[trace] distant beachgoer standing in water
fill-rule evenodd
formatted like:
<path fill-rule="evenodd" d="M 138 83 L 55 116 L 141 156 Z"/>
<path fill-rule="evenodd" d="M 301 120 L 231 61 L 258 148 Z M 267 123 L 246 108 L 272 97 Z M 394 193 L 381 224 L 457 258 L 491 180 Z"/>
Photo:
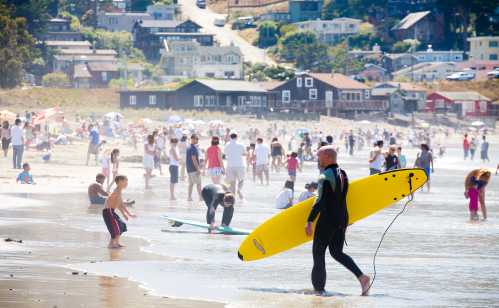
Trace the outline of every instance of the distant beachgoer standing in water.
<path fill-rule="evenodd" d="M 477 147 L 478 146 L 476 138 L 472 137 L 471 140 L 469 147 L 470 159 L 473 160 L 474 160 L 475 155 Z"/>
<path fill-rule="evenodd" d="M 152 135 L 148 135 L 147 138 L 147 142 L 144 146 L 143 167 L 144 165 L 145 172 L 144 176 L 145 180 L 145 189 L 150 189 L 150 180 L 152 177 L 152 172 L 154 168 L 154 157 L 156 153 L 156 146 L 154 140 L 154 136 Z"/>
<path fill-rule="evenodd" d="M 398 158 L 399 160 L 400 168 L 406 168 L 407 164 L 407 160 L 405 155 L 403 154 L 402 153 L 402 148 L 400 145 L 397 149 Z"/>
<path fill-rule="evenodd" d="M 87 154 L 86 165 L 88 166 L 90 158 L 90 155 L 94 155 L 96 164 L 97 166 L 98 161 L 100 142 L 100 135 L 97 127 L 96 127 L 92 124 L 88 126 L 89 132 L 89 144 Z"/>
<path fill-rule="evenodd" d="M 170 183 L 170 200 L 176 200 L 175 193 L 175 186 L 178 182 L 179 174 L 179 164 L 180 156 L 177 145 L 179 139 L 173 138 L 170 141 L 169 161 Z"/>
<path fill-rule="evenodd" d="M 470 199 L 469 203 L 470 219 L 471 221 L 475 221 L 479 220 L 478 211 L 478 203 L 480 203 L 480 208 L 482 212 L 483 220 L 487 220 L 487 211 L 485 201 L 485 189 L 489 181 L 490 181 L 491 173 L 488 169 L 475 169 L 470 172 L 465 179 L 465 191 L 464 193 L 465 197 Z"/>
<path fill-rule="evenodd" d="M 254 143 L 250 143 L 249 147 L 246 148 L 246 160 L 247 168 L 246 172 L 251 171 L 253 182 L 256 182 L 256 152 L 255 154 L 256 144 Z"/>
<path fill-rule="evenodd" d="M 431 173 L 433 173 L 434 172 L 433 161 L 432 153 L 431 153 L 427 144 L 421 144 L 421 152 L 418 153 L 417 156 L 414 167 L 420 168 L 424 170 L 427 176 L 427 186 L 428 192 L 430 191 L 431 177 Z"/>
<path fill-rule="evenodd" d="M 119 242 L 121 234 L 127 231 L 127 226 L 115 212 L 116 209 L 120 211 L 126 221 L 130 217 L 135 218 L 136 216 L 128 211 L 122 198 L 122 191 L 127 188 L 128 184 L 128 180 L 126 176 L 120 175 L 115 178 L 116 188 L 107 199 L 106 202 L 105 207 L 102 212 L 104 221 L 109 232 L 111 237 L 108 248 L 114 249 L 124 247 Z"/>
<path fill-rule="evenodd" d="M 22 128 L 20 127 L 21 123 L 21 119 L 16 119 L 14 125 L 10 129 L 11 142 L 13 149 L 13 169 L 21 169 L 22 159 L 23 161 L 24 145 L 24 136 Z"/>
<path fill-rule="evenodd" d="M 4 121 L 0 130 L 0 136 L 2 145 L 2 149 L 4 154 L 4 157 L 7 157 L 9 147 L 11 139 L 10 130 L 9 126 L 10 126 L 8 121 Z"/>
<path fill-rule="evenodd" d="M 185 157 L 186 165 L 186 170 L 188 174 L 188 197 L 187 201 L 193 201 L 192 196 L 193 187 L 196 186 L 197 192 L 198 192 L 199 200 L 202 200 L 201 191 L 201 168 L 199 156 L 199 151 L 197 146 L 199 139 L 197 135 L 193 134 L 191 137 L 191 143 L 188 147 L 186 151 L 186 159 Z"/>
<path fill-rule="evenodd" d="M 226 182 L 229 183 L 231 191 L 235 194 L 237 194 L 240 199 L 243 199 L 242 189 L 244 184 L 245 174 L 245 169 L 244 165 L 243 156 L 247 154 L 243 145 L 238 143 L 237 140 L 238 136 L 234 132 L 230 136 L 230 141 L 226 145 L 224 149 L 224 153 L 226 157 L 227 162 L 226 175 Z"/>
<path fill-rule="evenodd" d="M 211 177 L 213 184 L 221 184 L 221 178 L 225 171 L 223 162 L 222 151 L 219 146 L 220 141 L 218 136 L 213 136 L 211 142 L 211 146 L 206 150 L 205 169 L 207 170 L 207 174 Z"/>
<path fill-rule="evenodd" d="M 178 147 L 180 158 L 179 162 L 180 180 L 184 181 L 186 176 L 186 153 L 188 145 L 187 142 L 187 137 L 186 135 L 182 135 L 179 142 Z"/>
<path fill-rule="evenodd" d="M 481 155 L 481 159 L 484 163 L 490 161 L 489 156 L 488 158 L 489 143 L 486 139 L 486 138 L 485 134 L 482 138 L 481 148 L 480 157 Z"/>
<path fill-rule="evenodd" d="M 276 172 L 279 172 L 282 164 L 282 158 L 284 155 L 284 150 L 281 144 L 279 143 L 278 138 L 273 138 L 271 142 L 271 156 L 272 158 L 271 169 Z"/>
<path fill-rule="evenodd" d="M 468 135 L 466 134 L 465 133 L 463 141 L 463 145 L 464 159 L 466 160 L 468 157 L 470 149 L 470 143 L 468 139 Z"/>
<path fill-rule="evenodd" d="M 263 144 L 263 138 L 257 138 L 256 142 L 255 151 L 255 165 L 256 173 L 259 179 L 261 184 L 263 184 L 263 178 L 265 174 L 266 185 L 269 185 L 269 165 L 270 151 L 269 147 Z"/>
<path fill-rule="evenodd" d="M 297 171 L 300 167 L 297 157 L 298 156 L 296 152 L 292 152 L 289 156 L 287 160 L 287 164 L 288 174 L 290 178 L 290 179 L 293 183 L 296 181 L 296 177 Z"/>
<path fill-rule="evenodd" d="M 314 263 L 311 276 L 314 289 L 319 295 L 325 293 L 326 275 L 325 253 L 328 246 L 333 258 L 340 263 L 354 274 L 360 282 L 363 296 L 367 296 L 369 291 L 370 277 L 363 274 L 351 257 L 343 252 L 343 247 L 345 240 L 345 234 L 348 223 L 348 216 L 346 200 L 348 189 L 348 178 L 346 172 L 338 167 L 337 160 L 337 153 L 333 146 L 325 146 L 320 148 L 318 152 L 319 164 L 324 170 L 319 179 L 319 196 L 316 200 L 308 218 L 305 228 L 306 236 L 312 236 L 312 222 L 319 216 L 315 229 L 313 245 L 313 261 Z"/>

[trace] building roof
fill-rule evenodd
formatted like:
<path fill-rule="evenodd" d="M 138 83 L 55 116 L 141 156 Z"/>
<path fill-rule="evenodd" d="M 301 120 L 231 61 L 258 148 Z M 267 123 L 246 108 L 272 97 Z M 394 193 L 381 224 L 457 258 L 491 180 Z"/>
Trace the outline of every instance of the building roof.
<path fill-rule="evenodd" d="M 335 18 L 331 20 L 312 20 L 302 21 L 294 23 L 295 25 L 306 24 L 312 24 L 316 23 L 321 24 L 334 24 L 340 22 L 350 22 L 361 23 L 362 21 L 358 19 L 349 18 L 343 17 L 339 18 Z"/>
<path fill-rule="evenodd" d="M 436 91 L 437 94 L 447 98 L 454 101 L 472 101 L 481 100 L 492 101 L 489 98 L 484 96 L 477 92 L 473 91 L 458 91 L 454 92 L 448 91 Z"/>
<path fill-rule="evenodd" d="M 382 84 L 387 84 L 395 88 L 400 88 L 401 90 L 408 91 L 416 91 L 425 92 L 428 90 L 427 89 L 416 84 L 408 82 L 387 82 Z"/>
<path fill-rule="evenodd" d="M 93 54 L 100 55 L 117 55 L 116 51 L 111 49 L 98 49 L 94 50 L 90 49 L 61 49 L 57 52 L 62 55 L 89 55 Z"/>
<path fill-rule="evenodd" d="M 422 62 L 424 63 L 419 63 L 412 66 L 406 67 L 392 73 L 394 75 L 398 75 L 405 74 L 413 72 L 415 73 L 421 71 L 421 70 L 428 71 L 436 69 L 441 66 L 445 66 L 445 65 L 449 66 L 456 67 L 455 63 L 451 62 Z"/>
<path fill-rule="evenodd" d="M 242 80 L 224 80 L 202 79 L 196 79 L 196 81 L 216 91 L 223 92 L 254 92 L 265 93 L 268 91 L 262 87 L 257 83 L 250 82 Z"/>
<path fill-rule="evenodd" d="M 136 22 L 143 28 L 174 28 L 183 23 L 185 21 L 169 20 L 140 20 Z"/>
<path fill-rule="evenodd" d="M 417 12 L 411 13 L 406 16 L 396 25 L 391 29 L 393 30 L 405 30 L 410 28 L 421 20 L 425 17 L 430 14 L 430 11 L 423 11 L 421 12 Z"/>
<path fill-rule="evenodd" d="M 370 63 L 366 63 L 368 64 L 365 64 L 363 71 L 366 70 L 373 69 L 382 70 L 380 71 L 386 72 L 387 70 L 379 65 Z"/>
<path fill-rule="evenodd" d="M 74 69 L 73 78 L 91 78 L 91 75 L 86 65 L 84 64 L 78 64 L 74 66 Z"/>
<path fill-rule="evenodd" d="M 102 15 L 109 16 L 124 16 L 137 17 L 152 18 L 148 13 L 138 12 L 103 12 Z"/>
<path fill-rule="evenodd" d="M 159 36 L 194 36 L 192 37 L 201 36 L 214 36 L 214 34 L 208 33 L 194 32 L 190 33 L 182 32 L 156 32 L 158 33 L 154 33 L 154 35 Z"/>
<path fill-rule="evenodd" d="M 479 36 L 477 37 L 471 37 L 467 38 L 468 41 L 483 40 L 499 40 L 499 36 Z"/>
<path fill-rule="evenodd" d="M 49 20 L 49 22 L 58 23 L 66 23 L 71 22 L 67 19 L 61 18 L 53 18 Z"/>
<path fill-rule="evenodd" d="M 92 62 L 87 64 L 90 71 L 98 72 L 117 71 L 118 71 L 118 65 L 115 63 L 106 63 Z"/>
<path fill-rule="evenodd" d="M 350 78 L 342 74 L 334 73 L 330 74 L 326 73 L 307 73 L 312 77 L 321 81 L 336 88 L 343 89 L 369 89 L 369 87 L 364 84 Z"/>
<path fill-rule="evenodd" d="M 271 80 L 273 81 L 258 82 L 258 85 L 263 88 L 267 90 L 267 91 L 271 91 L 281 85 L 285 83 L 287 81 L 281 81 Z"/>
<path fill-rule="evenodd" d="M 371 96 L 388 96 L 398 91 L 398 88 L 373 88 L 371 91 Z"/>
<path fill-rule="evenodd" d="M 75 46 L 90 47 L 91 45 L 92 44 L 88 41 L 56 41 L 48 40 L 44 42 L 46 43 L 45 44 L 50 47 L 58 47 Z"/>
<path fill-rule="evenodd" d="M 415 56 L 409 53 L 404 53 L 388 54 L 388 53 L 384 55 L 384 56 L 393 60 L 403 57 L 414 57 L 415 59 Z"/>
<path fill-rule="evenodd" d="M 74 60 L 85 61 L 106 61 L 113 62 L 117 61 L 115 56 L 107 55 L 98 55 L 90 54 L 88 55 L 55 55 L 54 58 L 59 61 L 70 61 Z"/>

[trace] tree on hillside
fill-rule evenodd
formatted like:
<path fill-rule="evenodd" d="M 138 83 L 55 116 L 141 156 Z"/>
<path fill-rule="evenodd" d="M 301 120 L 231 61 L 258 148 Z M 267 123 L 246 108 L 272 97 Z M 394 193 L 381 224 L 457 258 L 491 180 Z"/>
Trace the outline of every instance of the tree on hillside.
<path fill-rule="evenodd" d="M 264 48 L 268 47 L 273 46 L 277 43 L 278 37 L 278 28 L 276 23 L 272 21 L 264 21 L 263 23 L 259 25 L 258 30 L 258 45 L 260 48 Z"/>
<path fill-rule="evenodd" d="M 296 56 L 296 65 L 299 70 L 310 70 L 314 72 L 331 72 L 331 65 L 328 54 L 328 46 L 321 43 L 317 42 L 312 44 L 305 44 L 302 48 L 297 51 Z"/>
<path fill-rule="evenodd" d="M 112 4 L 112 0 L 60 0 L 60 12 L 65 11 L 79 18 L 80 22 L 85 25 L 89 25 L 96 26 L 97 22 L 97 17 L 95 13 L 97 9 L 97 11 L 103 10 L 107 10 Z"/>
<path fill-rule="evenodd" d="M 351 58 L 348 54 L 348 50 L 346 44 L 342 43 L 329 49 L 329 55 L 331 63 L 331 68 L 333 72 L 347 74 L 352 74 L 357 73 L 363 69 L 363 65 L 360 61 Z"/>
<path fill-rule="evenodd" d="M 153 0 L 132 0 L 131 3 L 131 10 L 134 11 L 141 12 L 146 11 L 147 6 L 153 4 Z"/>
<path fill-rule="evenodd" d="M 47 23 L 50 18 L 49 11 L 49 7 L 55 0 L 2 0 L 0 3 L 4 4 L 8 7 L 10 11 L 10 15 L 15 18 L 21 17 L 25 19 L 25 23 L 28 31 L 34 36 L 38 36 L 44 32 L 46 28 Z"/>
<path fill-rule="evenodd" d="M 28 31 L 26 19 L 21 17 L 13 17 L 8 7 L 0 3 L 0 29 L 3 29 L 0 32 L 0 88 L 11 88 L 21 84 L 24 69 L 29 65 L 36 55 L 35 44 L 35 40 Z"/>
<path fill-rule="evenodd" d="M 289 61 L 294 61 L 299 51 L 306 47 L 306 45 L 317 45 L 318 41 L 316 34 L 312 32 L 308 31 L 297 31 L 288 33 L 283 37 L 281 37 L 280 42 L 281 47 L 280 50 L 280 55 L 284 60 Z"/>

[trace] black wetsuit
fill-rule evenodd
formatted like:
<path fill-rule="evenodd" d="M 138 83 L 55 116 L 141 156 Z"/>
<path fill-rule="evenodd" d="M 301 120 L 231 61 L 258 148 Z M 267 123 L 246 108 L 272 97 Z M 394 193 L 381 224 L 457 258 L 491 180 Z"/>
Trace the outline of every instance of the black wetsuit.
<path fill-rule="evenodd" d="M 348 222 L 348 214 L 346 204 L 346 197 L 348 189 L 348 179 L 346 173 L 339 168 L 337 164 L 333 164 L 326 167 L 319 180 L 319 196 L 314 205 L 308 218 L 309 223 L 313 221 L 320 215 L 315 229 L 313 247 L 313 258 L 314 264 L 311 275 L 313 287 L 317 291 L 324 291 L 326 280 L 325 253 L 328 247 L 332 257 L 348 269 L 358 277 L 363 274 L 351 257 L 342 252 L 345 239 L 345 233 Z"/>
<path fill-rule="evenodd" d="M 207 206 L 206 220 L 209 225 L 214 221 L 215 216 L 215 212 L 218 205 L 223 205 L 223 201 L 225 193 L 227 192 L 222 185 L 214 184 L 209 184 L 204 187 L 201 192 L 203 200 L 204 200 Z M 222 225 L 229 226 L 234 212 L 234 206 L 224 207 L 224 209 L 222 221 Z"/>

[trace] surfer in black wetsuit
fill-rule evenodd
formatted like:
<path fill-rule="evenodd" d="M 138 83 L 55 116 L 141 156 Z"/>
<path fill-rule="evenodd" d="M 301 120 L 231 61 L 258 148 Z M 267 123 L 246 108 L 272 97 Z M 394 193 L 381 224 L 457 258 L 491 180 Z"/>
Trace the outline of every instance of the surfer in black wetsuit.
<path fill-rule="evenodd" d="M 367 296 L 370 283 L 370 277 L 363 274 L 351 257 L 345 254 L 343 250 L 346 228 L 348 224 L 348 215 L 346 201 L 346 197 L 348 189 L 348 179 L 345 171 L 341 170 L 337 163 L 337 153 L 333 146 L 324 146 L 318 151 L 319 164 L 324 170 L 319 179 L 319 195 L 309 215 L 305 230 L 308 236 L 312 236 L 312 223 L 320 213 L 315 229 L 313 245 L 313 259 L 314 263 L 311 276 L 313 286 L 316 292 L 320 294 L 325 292 L 324 288 L 326 281 L 325 252 L 328 247 L 333 258 L 352 272 L 358 279 L 361 284 L 362 290 L 362 295 Z"/>
<path fill-rule="evenodd" d="M 201 192 L 202 197 L 205 202 L 207 206 L 207 210 L 206 217 L 207 222 L 210 226 L 210 233 L 215 227 L 215 212 L 218 205 L 222 205 L 224 208 L 222 222 L 222 226 L 229 226 L 233 215 L 235 199 L 234 196 L 227 187 L 219 184 L 209 184 L 204 187 Z"/>

